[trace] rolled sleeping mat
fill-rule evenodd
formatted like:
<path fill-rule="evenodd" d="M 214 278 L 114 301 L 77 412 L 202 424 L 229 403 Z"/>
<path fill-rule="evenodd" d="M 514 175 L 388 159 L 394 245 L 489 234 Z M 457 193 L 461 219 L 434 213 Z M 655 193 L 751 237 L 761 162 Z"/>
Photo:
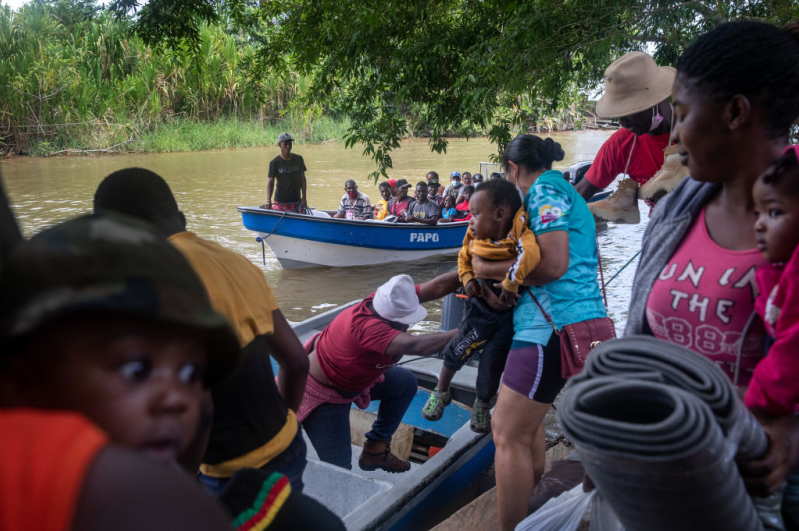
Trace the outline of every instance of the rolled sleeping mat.
<path fill-rule="evenodd" d="M 684 390 L 657 382 L 618 377 L 597 377 L 570 384 L 559 400 L 559 420 L 564 433 L 574 444 L 588 474 L 614 510 L 626 531 L 692 531 L 721 530 L 759 531 L 763 528 L 735 464 L 735 445 L 726 439 L 711 410 L 703 401 Z"/>
<path fill-rule="evenodd" d="M 699 398 L 711 409 L 728 440 L 737 445 L 736 458 L 740 460 L 753 460 L 762 457 L 768 446 L 768 440 L 762 428 L 737 395 L 730 381 L 720 368 L 703 356 L 680 346 L 648 336 L 629 336 L 604 342 L 592 350 L 581 373 L 569 380 L 572 385 L 590 378 L 613 375 L 634 374 L 640 379 L 661 382 L 687 391 Z"/>

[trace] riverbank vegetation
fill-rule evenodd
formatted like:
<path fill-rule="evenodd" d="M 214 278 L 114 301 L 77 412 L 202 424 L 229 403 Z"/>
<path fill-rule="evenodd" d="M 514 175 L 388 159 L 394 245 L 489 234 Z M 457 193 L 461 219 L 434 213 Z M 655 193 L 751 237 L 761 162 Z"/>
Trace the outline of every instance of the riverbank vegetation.
<path fill-rule="evenodd" d="M 130 21 L 99 10 L 93 2 L 41 2 L 30 3 L 15 13 L 7 5 L 0 8 L 0 137 L 0 149 L 7 153 L 41 155 L 79 151 L 179 151 L 275 144 L 280 131 L 289 130 L 301 141 L 320 142 L 342 139 L 349 125 L 348 119 L 317 104 L 296 104 L 310 85 L 310 76 L 287 71 L 279 75 L 254 78 L 246 66 L 254 61 L 256 47 L 239 36 L 225 31 L 223 24 L 203 22 L 198 24 L 198 45 L 192 54 L 178 47 L 148 46 L 131 28 Z"/>
<path fill-rule="evenodd" d="M 0 154 L 48 155 L 70 153 L 195 151 L 209 149 L 274 145 L 280 132 L 290 130 L 300 142 L 343 141 L 351 126 L 349 115 L 338 109 L 336 100 L 320 101 L 308 93 L 314 82 L 314 69 L 290 70 L 288 56 L 274 61 L 274 68 L 265 68 L 259 53 L 268 28 L 256 20 L 244 28 L 217 4 L 203 21 L 199 15 L 191 19 L 192 40 L 176 39 L 168 46 L 162 45 L 145 29 L 135 31 L 148 16 L 117 16 L 92 0 L 33 0 L 16 11 L 7 6 L 0 7 L 0 87 Z M 547 132 L 580 128 L 591 115 L 582 110 L 589 105 L 584 101 L 538 116 L 531 127 Z M 489 129 L 477 122 L 442 132 L 414 116 L 411 106 L 406 108 L 406 136 L 432 136 L 485 135 Z M 248 13 L 253 16 L 259 12 L 250 6 Z M 166 28 L 158 36 L 170 35 Z"/>

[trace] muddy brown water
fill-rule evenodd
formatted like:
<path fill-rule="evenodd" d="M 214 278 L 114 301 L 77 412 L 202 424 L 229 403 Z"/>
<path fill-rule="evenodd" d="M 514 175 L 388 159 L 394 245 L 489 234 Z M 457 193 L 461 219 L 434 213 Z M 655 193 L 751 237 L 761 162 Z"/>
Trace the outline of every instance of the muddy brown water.
<path fill-rule="evenodd" d="M 268 162 L 279 153 L 277 147 L 183 153 L 121 155 L 93 157 L 14 158 L 0 162 L 0 168 L 13 209 L 27 237 L 56 223 L 91 210 L 94 191 L 102 179 L 111 172 L 133 166 L 147 168 L 161 175 L 168 181 L 187 220 L 189 230 L 226 246 L 244 255 L 261 268 L 285 315 L 290 321 L 300 321 L 323 311 L 369 294 L 392 275 L 407 273 L 420 283 L 457 266 L 455 258 L 434 259 L 420 263 L 395 263 L 366 267 L 283 270 L 268 250 L 263 264 L 261 245 L 255 241 L 255 234 L 243 228 L 237 206 L 261 205 L 265 200 Z M 343 193 L 344 181 L 351 178 L 359 182 L 359 189 L 375 201 L 380 197 L 376 185 L 365 178 L 373 169 L 373 161 L 361 155 L 361 148 L 347 149 L 339 144 L 296 145 L 294 151 L 303 156 L 307 167 L 309 205 L 317 208 L 336 209 Z M 414 183 L 425 178 L 427 171 L 436 170 L 445 184 L 452 170 L 477 172 L 480 162 L 488 161 L 497 148 L 485 138 L 452 139 L 445 154 L 431 153 L 427 141 L 420 139 L 406 140 L 393 155 L 394 169 L 390 176 Z M 599 236 L 606 281 L 639 250 L 648 210 L 642 203 L 642 223 L 634 226 L 611 226 Z M 551 135 L 565 150 L 566 158 L 554 166 L 563 170 L 575 161 L 592 160 L 610 133 L 597 131 L 555 134 Z M 625 321 L 630 288 L 635 267 L 636 260 L 607 287 L 610 313 L 620 328 Z M 436 330 L 440 317 L 441 301 L 428 303 L 428 319 L 414 326 L 415 331 Z"/>

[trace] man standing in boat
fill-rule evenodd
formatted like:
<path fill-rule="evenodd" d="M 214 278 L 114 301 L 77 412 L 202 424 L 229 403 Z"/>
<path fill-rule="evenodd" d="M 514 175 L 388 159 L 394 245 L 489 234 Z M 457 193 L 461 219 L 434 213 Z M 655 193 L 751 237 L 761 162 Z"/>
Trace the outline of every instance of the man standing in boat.
<path fill-rule="evenodd" d="M 625 174 L 614 194 L 604 200 L 590 203 L 589 207 L 596 218 L 619 223 L 638 223 L 640 219 L 638 199 L 656 200 L 675 188 L 688 172 L 680 169 L 675 147 L 670 145 L 669 139 L 672 126 L 673 112 L 669 99 L 675 75 L 674 67 L 659 67 L 650 56 L 642 52 L 631 52 L 612 63 L 605 71 L 605 92 L 597 103 L 597 116 L 604 118 L 618 118 L 622 128 L 612 135 L 600 149 L 590 169 L 575 188 L 587 200 L 612 183 L 619 174 Z M 668 149 L 673 150 L 677 161 L 676 168 L 664 167 L 664 151 Z"/>
<path fill-rule="evenodd" d="M 306 168 L 303 158 L 299 155 L 292 153 L 293 139 L 289 133 L 283 133 L 279 135 L 278 144 L 280 148 L 280 154 L 271 161 L 269 166 L 267 192 L 267 201 L 261 208 L 272 210 L 294 212 L 302 212 L 307 208 L 306 183 Z M 272 201 L 273 191 L 275 196 L 274 202 Z M 275 191 L 275 181 L 277 181 L 277 188 Z"/>

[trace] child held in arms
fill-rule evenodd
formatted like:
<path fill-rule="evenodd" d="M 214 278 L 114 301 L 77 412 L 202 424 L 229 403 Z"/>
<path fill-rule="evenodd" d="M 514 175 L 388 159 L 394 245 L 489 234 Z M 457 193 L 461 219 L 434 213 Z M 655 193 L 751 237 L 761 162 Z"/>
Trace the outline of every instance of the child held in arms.
<path fill-rule="evenodd" d="M 438 383 L 422 411 L 424 418 L 434 421 L 440 419 L 446 406 L 451 402 L 450 384 L 455 374 L 478 350 L 483 349 L 478 369 L 477 396 L 472 413 L 471 430 L 482 433 L 490 431 L 490 415 L 491 401 L 498 391 L 500 380 L 513 338 L 513 310 L 519 287 L 525 278 L 540 262 L 540 251 L 533 232 L 527 226 L 528 218 L 516 186 L 504 180 L 484 182 L 471 198 L 470 204 L 472 217 L 458 259 L 458 273 L 468 296 L 457 335 L 450 341 L 444 351 L 444 362 Z M 501 284 L 490 280 L 478 281 L 474 276 L 471 262 L 474 255 L 490 260 L 516 259 Z"/>
<path fill-rule="evenodd" d="M 763 319 L 773 343 L 769 349 L 766 357 L 756 366 L 746 396 L 746 404 L 773 416 L 784 416 L 796 414 L 799 403 L 799 306 L 799 217 L 799 146 L 789 146 L 781 157 L 774 162 L 755 183 L 753 193 L 757 215 L 755 227 L 758 248 L 771 265 L 758 269 L 756 278 L 759 290 L 756 309 Z"/>
<path fill-rule="evenodd" d="M 764 322 L 769 335 L 767 354 L 755 368 L 745 396 L 746 406 L 772 417 L 783 417 L 796 415 L 799 408 L 799 318 L 799 146 L 792 145 L 759 177 L 752 189 L 757 217 L 755 228 L 758 248 L 770 265 L 758 269 L 756 276 L 759 293 L 754 306 Z M 793 470 L 788 477 L 783 496 L 782 511 L 787 523 L 791 519 L 794 529 L 799 523 L 799 471 Z"/>

